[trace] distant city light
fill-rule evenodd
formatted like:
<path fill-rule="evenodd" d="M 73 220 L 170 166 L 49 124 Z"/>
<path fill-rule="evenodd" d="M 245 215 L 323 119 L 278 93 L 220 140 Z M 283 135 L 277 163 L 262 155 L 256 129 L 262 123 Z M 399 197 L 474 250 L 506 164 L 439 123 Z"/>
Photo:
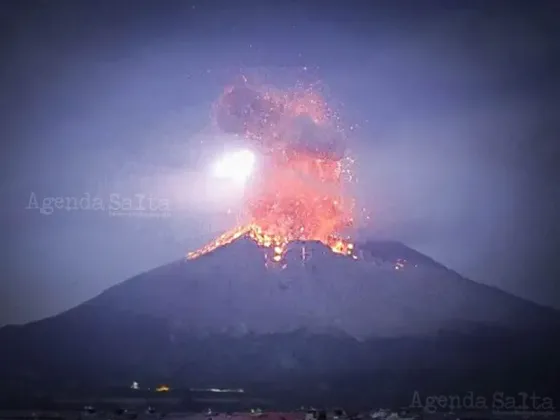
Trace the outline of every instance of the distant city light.
<path fill-rule="evenodd" d="M 204 392 L 225 393 L 244 393 L 244 389 L 239 388 L 237 389 L 231 389 L 211 388 L 191 388 L 190 391 L 197 392 Z"/>

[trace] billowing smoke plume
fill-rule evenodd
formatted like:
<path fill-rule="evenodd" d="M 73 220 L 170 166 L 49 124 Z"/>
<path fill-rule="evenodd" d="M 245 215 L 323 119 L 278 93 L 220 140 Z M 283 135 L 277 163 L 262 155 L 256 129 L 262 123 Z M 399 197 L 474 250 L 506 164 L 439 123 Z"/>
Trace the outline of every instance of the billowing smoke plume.
<path fill-rule="evenodd" d="M 241 136 L 262 155 L 263 161 L 258 173 L 245 188 L 243 209 L 248 223 L 222 235 L 217 240 L 189 256 L 194 258 L 233 240 L 243 234 L 247 234 L 261 245 L 274 250 L 273 261 L 279 264 L 288 243 L 297 240 L 312 240 L 322 242 L 338 253 L 351 256 L 353 246 L 344 236 L 347 229 L 353 226 L 354 201 L 345 188 L 348 170 L 342 160 L 345 152 L 344 137 L 336 129 L 337 118 L 330 110 L 321 96 L 309 90 L 300 90 L 285 92 L 272 89 L 258 89 L 245 85 L 232 87 L 224 93 L 217 104 L 216 113 L 217 124 L 223 131 Z"/>
<path fill-rule="evenodd" d="M 283 137 L 287 140 L 288 146 L 298 152 L 338 161 L 344 157 L 345 147 L 343 136 L 331 126 L 317 124 L 307 115 L 301 115 L 290 118 L 288 124 L 286 124 L 287 130 L 283 133 Z"/>
<path fill-rule="evenodd" d="M 325 116 L 330 113 L 321 99 L 308 92 L 300 93 L 287 93 L 270 90 L 260 90 L 245 85 L 232 87 L 223 95 L 218 105 L 216 119 L 219 127 L 225 132 L 244 136 L 265 152 L 282 149 L 287 152 L 304 153 L 326 159 L 338 161 L 344 157 L 345 149 L 344 139 L 342 135 L 332 124 L 331 120 Z"/>

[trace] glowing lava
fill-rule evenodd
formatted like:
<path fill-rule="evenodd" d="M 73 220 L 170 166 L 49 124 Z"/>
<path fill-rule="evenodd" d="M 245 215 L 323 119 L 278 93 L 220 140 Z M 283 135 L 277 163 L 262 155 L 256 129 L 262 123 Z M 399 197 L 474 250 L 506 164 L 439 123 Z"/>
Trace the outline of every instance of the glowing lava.
<path fill-rule="evenodd" d="M 335 115 L 317 93 L 308 90 L 284 92 L 273 89 L 259 89 L 245 85 L 227 89 L 218 102 L 216 110 L 217 123 L 222 130 L 243 136 L 251 147 L 260 153 L 262 160 L 259 171 L 248 185 L 244 208 L 249 224 L 234 228 L 199 250 L 188 254 L 189 259 L 196 258 L 245 235 L 250 237 L 263 247 L 270 248 L 273 261 L 281 262 L 287 243 L 298 240 L 317 240 L 329 246 L 333 252 L 352 256 L 353 245 L 343 236 L 343 232 L 353 224 L 354 200 L 346 195 L 345 186 L 350 178 L 343 148 L 344 138 L 336 126 Z"/>

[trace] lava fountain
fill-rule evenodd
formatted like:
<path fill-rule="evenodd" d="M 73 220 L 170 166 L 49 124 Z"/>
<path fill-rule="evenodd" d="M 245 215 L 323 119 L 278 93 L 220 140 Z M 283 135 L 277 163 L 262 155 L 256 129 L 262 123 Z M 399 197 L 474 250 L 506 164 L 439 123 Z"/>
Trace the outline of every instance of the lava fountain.
<path fill-rule="evenodd" d="M 251 148 L 259 152 L 264 161 L 257 176 L 249 184 L 245 197 L 244 213 L 249 223 L 230 230 L 199 250 L 189 253 L 187 258 L 192 259 L 207 253 L 242 236 L 248 236 L 260 245 L 271 249 L 273 261 L 281 261 L 287 244 L 292 241 L 312 240 L 319 241 L 330 247 L 336 253 L 352 255 L 353 245 L 343 233 L 353 225 L 354 200 L 347 193 L 347 186 L 351 179 L 351 159 L 345 157 L 344 136 L 337 124 L 338 118 L 319 94 L 311 89 L 295 89 L 290 91 L 250 86 L 244 80 L 243 84 L 228 87 L 217 102 L 215 109 L 215 117 L 218 127 L 225 132 L 242 136 Z"/>

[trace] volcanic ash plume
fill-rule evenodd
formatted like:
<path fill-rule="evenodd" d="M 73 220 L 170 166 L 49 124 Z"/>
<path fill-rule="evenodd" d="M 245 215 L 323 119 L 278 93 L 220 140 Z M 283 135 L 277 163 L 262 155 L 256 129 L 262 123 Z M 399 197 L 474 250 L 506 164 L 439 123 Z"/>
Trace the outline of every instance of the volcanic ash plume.
<path fill-rule="evenodd" d="M 218 102 L 216 113 L 217 125 L 225 132 L 243 136 L 262 151 L 268 153 L 275 151 L 289 151 L 305 153 L 310 156 L 315 155 L 319 158 L 324 158 L 340 161 L 344 156 L 345 149 L 343 136 L 336 129 L 333 121 L 335 117 L 321 97 L 317 94 L 309 90 L 285 92 L 274 89 L 258 89 L 245 85 L 228 88 Z"/>
<path fill-rule="evenodd" d="M 309 90 L 280 91 L 276 89 L 255 88 L 245 84 L 228 88 L 217 102 L 216 115 L 217 126 L 224 131 L 242 136 L 254 150 L 258 151 L 265 161 L 247 192 L 245 210 L 250 221 L 248 225 L 235 228 L 200 250 L 189 254 L 189 258 L 194 258 L 246 234 L 263 246 L 274 249 L 274 261 L 281 261 L 286 244 L 295 240 L 316 240 L 327 244 L 335 252 L 351 255 L 352 245 L 343 239 L 343 231 L 352 226 L 354 201 L 345 194 L 344 186 L 350 180 L 348 161 L 345 157 L 345 138 L 336 125 L 336 116 L 329 108 L 321 96 Z"/>

